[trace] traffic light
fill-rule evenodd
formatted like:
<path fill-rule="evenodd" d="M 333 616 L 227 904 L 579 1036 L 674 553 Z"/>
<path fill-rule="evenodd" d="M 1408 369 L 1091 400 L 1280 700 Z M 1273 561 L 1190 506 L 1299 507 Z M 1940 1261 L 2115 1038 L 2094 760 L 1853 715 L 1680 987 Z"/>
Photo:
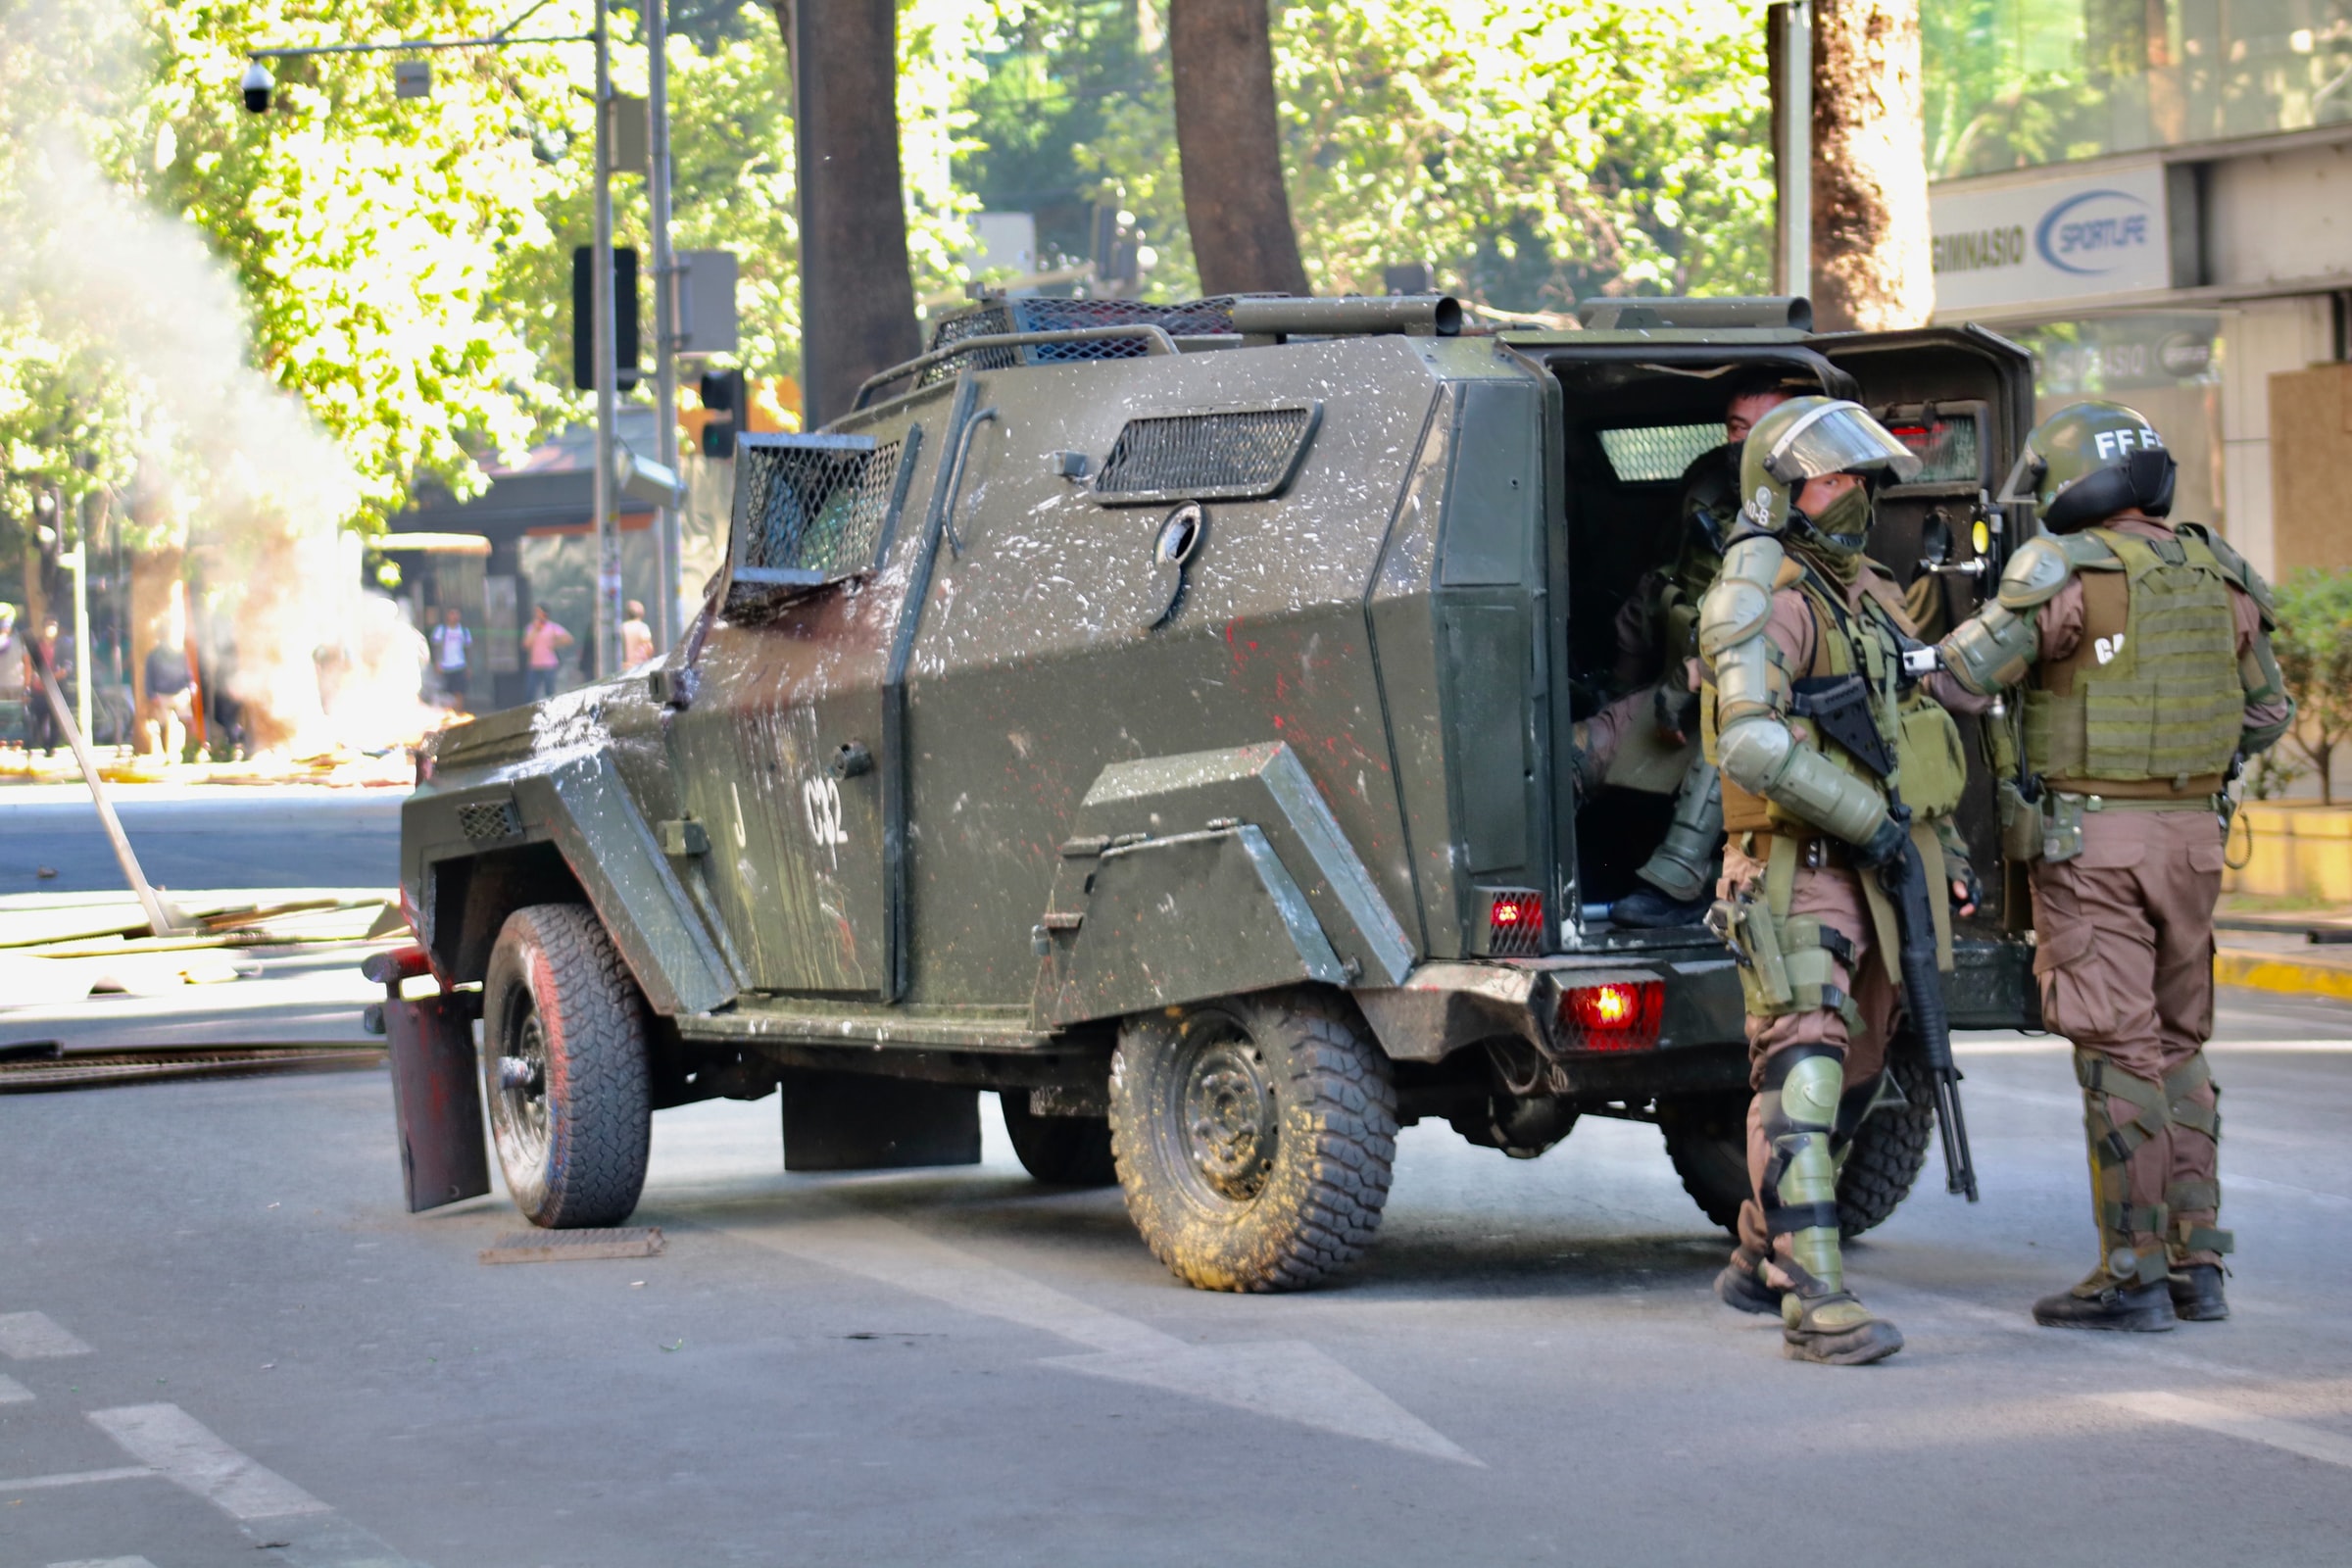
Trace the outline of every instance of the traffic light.
<path fill-rule="evenodd" d="M 612 252 L 613 264 L 616 376 L 614 380 L 617 391 L 633 388 L 640 381 L 639 355 L 638 255 L 633 248 L 616 247 Z M 576 389 L 595 391 L 593 304 L 594 247 L 582 246 L 574 249 L 572 272 L 573 377 Z"/>
<path fill-rule="evenodd" d="M 708 457 L 733 460 L 736 454 L 736 437 L 748 429 L 749 403 L 744 373 L 739 369 L 706 371 L 700 379 L 700 400 L 709 416 L 701 430 L 702 451 Z"/>

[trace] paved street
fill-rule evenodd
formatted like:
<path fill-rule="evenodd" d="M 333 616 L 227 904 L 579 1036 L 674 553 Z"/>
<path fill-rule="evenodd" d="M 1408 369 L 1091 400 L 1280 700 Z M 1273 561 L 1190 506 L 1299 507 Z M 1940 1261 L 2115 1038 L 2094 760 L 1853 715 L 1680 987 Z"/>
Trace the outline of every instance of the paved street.
<path fill-rule="evenodd" d="M 2352 1009 L 2238 998 L 2224 1013 L 2229 1219 L 2240 1232 L 2232 1322 L 2121 1340 L 2034 1330 L 2024 1309 L 2088 1263 L 2077 1101 L 2065 1054 L 2048 1041 L 1980 1037 L 1965 1059 L 1985 1201 L 1972 1209 L 1930 1186 L 1855 1254 L 1858 1286 L 1905 1328 L 1910 1348 L 1883 1368 L 1838 1371 L 1783 1361 L 1772 1323 L 1728 1313 L 1706 1292 L 1724 1249 L 1679 1190 L 1650 1127 L 1590 1120 L 1540 1163 L 1513 1164 L 1432 1124 L 1405 1133 L 1390 1221 L 1368 1264 L 1339 1287 L 1293 1298 L 1213 1297 L 1177 1287 L 1136 1242 L 1114 1192 L 1047 1192 L 1020 1175 L 991 1114 L 981 1169 L 834 1178 L 781 1174 L 774 1100 L 663 1112 L 642 1220 L 667 1232 L 662 1257 L 493 1268 L 475 1252 L 518 1223 L 501 1199 L 414 1219 L 401 1213 L 382 1071 L 8 1098 L 0 1120 L 0 1556 L 10 1564 L 564 1564 L 1740 1562 L 1824 1550 L 1869 1563 L 2341 1563 L 2352 1527 Z"/>
<path fill-rule="evenodd" d="M 398 879 L 399 811 L 404 790 L 324 788 L 314 786 L 155 785 L 124 785 L 111 792 L 126 833 L 150 882 L 169 888 L 392 887 Z M 112 892 L 123 888 L 121 871 L 85 788 L 75 785 L 11 785 L 0 795 L 0 894 Z"/>

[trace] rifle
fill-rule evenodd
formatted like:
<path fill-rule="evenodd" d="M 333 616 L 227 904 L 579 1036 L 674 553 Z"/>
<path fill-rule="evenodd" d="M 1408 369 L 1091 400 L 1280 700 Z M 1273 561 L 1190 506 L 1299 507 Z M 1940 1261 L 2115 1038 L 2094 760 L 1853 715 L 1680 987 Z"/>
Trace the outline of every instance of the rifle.
<path fill-rule="evenodd" d="M 1947 1174 L 1947 1192 L 1977 1202 L 1980 1197 L 1958 1089 L 1962 1077 L 1952 1056 L 1948 1019 L 1936 958 L 1931 885 L 1918 847 L 1906 834 L 1901 852 L 1877 869 L 1881 884 L 1894 905 L 1900 941 L 1900 969 L 1906 1004 L 1936 1086 L 1937 1121 Z M 1889 788 L 1890 817 L 1908 830 L 1912 814 L 1895 789 Z"/>

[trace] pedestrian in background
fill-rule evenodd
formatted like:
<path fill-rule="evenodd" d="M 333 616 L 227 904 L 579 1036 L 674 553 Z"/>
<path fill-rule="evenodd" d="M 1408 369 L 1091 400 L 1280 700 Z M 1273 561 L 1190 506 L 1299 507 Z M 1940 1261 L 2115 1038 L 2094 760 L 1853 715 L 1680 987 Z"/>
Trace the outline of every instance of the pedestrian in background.
<path fill-rule="evenodd" d="M 521 634 L 525 657 L 525 702 L 534 702 L 553 696 L 556 692 L 561 663 L 561 651 L 574 643 L 573 635 L 551 618 L 544 603 L 534 605 L 531 621 Z"/>
<path fill-rule="evenodd" d="M 73 691 L 76 646 L 72 634 L 61 631 L 59 623 L 54 616 L 44 618 L 40 641 L 61 695 Z M 28 725 L 27 750 L 37 748 L 54 755 L 65 740 L 55 710 L 37 688 L 37 668 L 27 675 L 36 688 L 31 695 L 41 700 L 28 703 L 30 721 Z"/>
<path fill-rule="evenodd" d="M 27 723 L 27 700 L 32 688 L 28 652 L 16 628 L 16 611 L 13 605 L 0 602 L 0 744 L 24 742 Z"/>
<path fill-rule="evenodd" d="M 193 719 L 194 681 L 184 647 L 160 640 L 147 656 L 144 668 L 146 696 L 142 718 L 154 751 L 168 759 L 179 757 L 187 746 Z"/>
<path fill-rule="evenodd" d="M 2060 410 L 2034 429 L 1999 501 L 2035 506 L 2045 533 L 2021 545 L 2005 567 L 1995 599 L 1938 645 L 1947 668 L 1970 688 L 1987 695 L 2024 683 L 2023 767 L 1999 789 L 2009 858 L 2028 860 L 2044 1019 L 2074 1043 L 2100 1246 L 2099 1263 L 2072 1290 L 2037 1300 L 2033 1315 L 2042 1326 L 2149 1332 L 2228 1317 L 2222 1261 L 2234 1243 L 2218 1225 L 2218 1094 L 2202 1052 L 2214 1021 L 2213 916 L 2225 864 L 2226 780 L 2235 759 L 2265 751 L 2292 724 L 2294 710 L 2269 645 L 2273 620 L 2268 584 L 2224 541 L 2201 524 L 2169 522 L 2177 464 L 2145 417 L 2122 405 L 2082 401 Z"/>
<path fill-rule="evenodd" d="M 645 619 L 645 611 L 642 602 L 631 600 L 625 605 L 626 616 L 619 629 L 622 647 L 622 665 L 624 669 L 633 668 L 651 659 L 655 651 L 653 632 Z"/>
<path fill-rule="evenodd" d="M 444 623 L 432 628 L 430 635 L 437 680 L 446 707 L 462 710 L 467 709 L 471 633 L 464 626 L 461 609 L 452 604 L 444 608 Z"/>

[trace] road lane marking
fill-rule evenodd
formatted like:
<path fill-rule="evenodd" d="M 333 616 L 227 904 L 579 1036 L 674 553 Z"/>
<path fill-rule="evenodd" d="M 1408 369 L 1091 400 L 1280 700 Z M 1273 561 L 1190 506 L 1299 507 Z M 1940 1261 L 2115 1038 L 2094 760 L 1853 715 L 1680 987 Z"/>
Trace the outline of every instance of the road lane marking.
<path fill-rule="evenodd" d="M 157 1472 L 146 1465 L 80 1472 L 55 1474 L 0 1480 L 0 1494 L 155 1476 Z"/>
<path fill-rule="evenodd" d="M 2034 1322 L 2028 1310 L 1996 1308 L 1940 1292 L 1866 1279 L 1862 1292 L 1884 1303 L 1890 1301 L 1898 1309 L 1906 1297 L 1930 1306 L 2057 1349 L 2074 1348 L 2152 1362 L 2221 1380 L 2260 1381 L 2269 1374 L 2166 1348 L 2147 1334 L 2123 1334 L 2048 1328 Z"/>
<path fill-rule="evenodd" d="M 1045 1365 L 1209 1399 L 1232 1407 L 1474 1467 L 1484 1464 L 1312 1345 L 1302 1340 L 1203 1346 L 1177 1344 L 1168 1350 L 1139 1355 L 1114 1351 L 1047 1359 Z"/>
<path fill-rule="evenodd" d="M 0 1374 L 0 1404 L 30 1402 L 36 1397 L 27 1388 L 5 1374 Z"/>
<path fill-rule="evenodd" d="M 2315 1201 L 2327 1206 L 2352 1208 L 2352 1197 L 2246 1175 L 2233 1172 L 2226 1178 L 2226 1186 L 2245 1187 L 2296 1197 Z"/>
<path fill-rule="evenodd" d="M 0 1314 L 0 1353 L 17 1360 L 59 1358 L 91 1353 L 92 1348 L 40 1311 Z"/>
<path fill-rule="evenodd" d="M 102 1559 L 86 1559 L 49 1564 L 46 1568 L 155 1568 L 154 1564 L 142 1556 L 133 1555 Z"/>
<path fill-rule="evenodd" d="M 715 1223 L 712 1228 L 751 1244 L 1088 1347 L 1092 1354 L 1043 1358 L 1049 1367 L 1158 1389 L 1313 1428 L 1478 1468 L 1482 1462 L 1311 1344 L 1298 1341 L 1198 1346 L 1090 1303 L 881 1215 L 853 1211 L 807 1219 Z"/>
<path fill-rule="evenodd" d="M 170 1480 L 241 1521 L 330 1512 L 327 1505 L 234 1448 L 174 1404 L 160 1403 L 89 1412 L 88 1419 L 130 1454 Z"/>
<path fill-rule="evenodd" d="M 2151 1391 L 2093 1396 L 2097 1400 L 2151 1418 L 2171 1422 L 2272 1446 L 2327 1463 L 2352 1469 L 2352 1438 L 2295 1422 L 2236 1411 L 2222 1405 L 2167 1392 Z"/>

